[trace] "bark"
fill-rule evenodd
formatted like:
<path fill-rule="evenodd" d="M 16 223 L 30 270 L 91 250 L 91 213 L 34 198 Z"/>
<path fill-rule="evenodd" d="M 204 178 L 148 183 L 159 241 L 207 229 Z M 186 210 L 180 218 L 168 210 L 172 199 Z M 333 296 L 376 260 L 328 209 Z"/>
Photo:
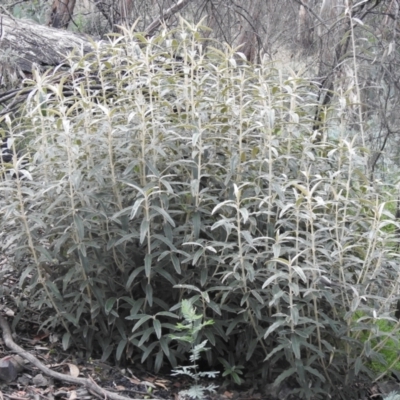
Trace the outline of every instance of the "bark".
<path fill-rule="evenodd" d="M 39 25 L 29 20 L 18 20 L 0 13 L 0 72 L 6 70 L 12 68 L 20 77 L 24 77 L 32 72 L 33 68 L 45 69 L 46 67 L 59 65 L 63 63 L 67 54 L 76 48 L 85 53 L 92 51 L 92 45 L 87 37 L 67 31 Z"/>
<path fill-rule="evenodd" d="M 241 31 L 240 35 L 238 39 L 238 44 L 242 46 L 240 50 L 246 57 L 248 61 L 253 62 L 257 62 L 259 48 L 258 43 L 262 39 L 257 36 L 257 33 L 259 30 L 261 14 L 261 0 L 254 0 L 248 7 L 247 13 L 243 13 L 241 17 Z"/>
<path fill-rule="evenodd" d="M 119 13 L 120 19 L 119 17 L 118 25 L 123 25 L 121 26 L 129 27 L 132 23 L 132 21 L 133 0 L 120 0 L 119 7 Z"/>
<path fill-rule="evenodd" d="M 94 50 L 89 37 L 68 31 L 40 25 L 28 20 L 20 20 L 0 13 L 0 84 L 9 88 L 7 78 L 14 78 L 13 83 L 18 79 L 23 78 L 30 74 L 33 68 L 45 69 L 63 64 L 66 55 L 75 48 L 84 54 Z M 166 10 L 151 23 L 145 30 L 147 35 L 151 36 L 162 24 L 166 20 L 186 6 L 191 0 L 181 0 Z M 65 6 L 75 4 L 75 0 L 55 0 L 55 4 Z M 62 26 L 65 22 L 57 12 L 57 19 L 55 13 L 52 24 Z M 123 10 L 124 15 L 128 18 L 131 0 L 125 0 Z"/>
<path fill-rule="evenodd" d="M 303 4 L 301 4 L 299 9 L 298 26 L 298 41 L 303 47 L 308 48 L 312 44 L 313 38 L 313 32 L 312 21 L 306 8 L 308 5 L 309 0 L 303 0 Z"/>
<path fill-rule="evenodd" d="M 51 10 L 50 19 L 48 25 L 55 28 L 67 28 L 72 18 L 73 13 L 75 6 L 76 0 L 54 0 Z"/>

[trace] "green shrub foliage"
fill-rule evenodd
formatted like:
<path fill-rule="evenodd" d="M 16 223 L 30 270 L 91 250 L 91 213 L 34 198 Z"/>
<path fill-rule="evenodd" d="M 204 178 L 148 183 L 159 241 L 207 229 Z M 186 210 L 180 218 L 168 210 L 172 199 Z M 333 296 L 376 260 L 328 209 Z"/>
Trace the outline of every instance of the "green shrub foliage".
<path fill-rule="evenodd" d="M 232 49 L 219 50 L 201 40 L 201 29 L 182 22 L 181 28 L 150 39 L 128 31 L 108 43 L 97 44 L 91 55 L 71 54 L 68 59 L 69 69 L 60 69 L 41 75 L 36 73 L 30 82 L 32 93 L 18 118 L 3 117 L 2 134 L 8 136 L 12 147 L 23 146 L 31 163 L 26 173 L 12 179 L 5 173 L 1 183 L 2 230 L 5 237 L 3 251 L 12 250 L 16 267 L 20 272 L 19 318 L 30 308 L 42 313 L 43 328 L 64 327 L 63 346 L 83 342 L 89 354 L 100 347 L 104 359 L 137 360 L 158 371 L 164 364 L 179 365 L 189 349 L 169 337 L 178 319 L 181 299 L 189 299 L 201 315 L 216 321 L 197 335 L 198 344 L 207 339 L 212 350 L 206 352 L 209 363 L 223 359 L 227 364 L 275 380 L 276 385 L 288 380 L 302 398 L 317 397 L 351 384 L 360 371 L 371 374 L 366 365 L 380 353 L 357 334 L 371 325 L 364 321 L 361 329 L 353 313 L 387 315 L 396 290 L 397 266 L 395 258 L 396 230 L 384 228 L 397 222 L 384 206 L 385 195 L 379 183 L 370 184 L 365 175 L 366 150 L 341 126 L 341 103 L 329 112 L 336 117 L 336 136 L 312 131 L 315 102 L 312 83 L 295 74 L 276 70 L 272 64 L 249 65 Z M 14 159 L 11 168 L 19 169 L 19 160 Z"/>

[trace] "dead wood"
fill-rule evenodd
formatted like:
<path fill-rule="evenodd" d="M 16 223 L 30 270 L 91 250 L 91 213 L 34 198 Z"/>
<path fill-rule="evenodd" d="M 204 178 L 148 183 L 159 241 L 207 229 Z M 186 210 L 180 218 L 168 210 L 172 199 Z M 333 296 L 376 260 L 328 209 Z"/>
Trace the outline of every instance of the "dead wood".
<path fill-rule="evenodd" d="M 91 40 L 88 36 L 82 35 L 68 31 L 37 24 L 29 20 L 16 19 L 3 13 L 0 13 L 0 80 L 4 80 L 6 70 L 13 66 L 19 78 L 24 77 L 26 73 L 31 73 L 33 68 L 45 69 L 47 67 L 53 67 L 63 64 L 66 55 L 76 48 L 83 54 L 93 51 Z M 147 27 L 145 31 L 147 35 L 151 36 L 160 25 L 170 17 L 178 12 L 188 4 L 191 0 L 180 0 L 174 5 L 166 10 Z M 56 1 L 55 3 L 65 5 L 64 1 Z M 61 25 L 57 21 L 57 26 Z"/>
<path fill-rule="evenodd" d="M 37 358 L 23 349 L 13 341 L 11 331 L 7 320 L 0 314 L 0 327 L 2 331 L 2 335 L 5 345 L 11 350 L 28 361 L 48 376 L 61 381 L 84 386 L 88 390 L 104 398 L 115 400 L 132 400 L 132 398 L 122 396 L 104 389 L 99 386 L 91 379 L 75 377 L 53 371 L 40 362 Z M 142 400 L 140 399 L 133 399 L 136 400 Z"/>
<path fill-rule="evenodd" d="M 83 53 L 87 53 L 94 50 L 88 37 L 67 31 L 36 24 L 32 21 L 26 20 L 14 19 L 13 17 L 0 14 L 0 67 L 3 69 L 10 66 L 10 61 L 13 66 L 18 68 L 18 73 L 31 73 L 34 66 L 40 69 L 44 67 L 61 65 L 65 59 L 65 55 L 69 53 L 75 48 L 79 49 Z"/>

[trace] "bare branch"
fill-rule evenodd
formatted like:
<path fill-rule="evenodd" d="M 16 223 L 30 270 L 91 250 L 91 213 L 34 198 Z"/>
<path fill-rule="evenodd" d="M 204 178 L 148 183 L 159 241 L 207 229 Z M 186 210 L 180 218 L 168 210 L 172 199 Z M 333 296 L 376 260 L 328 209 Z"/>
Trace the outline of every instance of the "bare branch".
<path fill-rule="evenodd" d="M 156 29 L 160 26 L 161 26 L 162 22 L 185 7 L 190 1 L 191 0 L 180 0 L 178 3 L 168 9 L 164 12 L 145 29 L 145 31 L 148 35 L 152 35 Z"/>

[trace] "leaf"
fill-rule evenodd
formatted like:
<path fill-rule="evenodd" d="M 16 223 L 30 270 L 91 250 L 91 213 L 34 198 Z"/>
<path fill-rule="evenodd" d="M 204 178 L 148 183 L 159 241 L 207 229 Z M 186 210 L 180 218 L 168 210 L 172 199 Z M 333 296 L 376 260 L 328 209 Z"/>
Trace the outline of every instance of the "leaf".
<path fill-rule="evenodd" d="M 163 209 L 157 206 L 153 205 L 149 208 L 153 209 L 163 216 L 168 223 L 173 227 L 175 227 L 175 223 L 168 213 Z"/>
<path fill-rule="evenodd" d="M 216 345 L 216 339 L 214 333 L 210 330 L 205 330 L 205 332 L 204 333 L 211 345 L 214 346 Z"/>
<path fill-rule="evenodd" d="M 164 337 L 160 339 L 160 345 L 162 350 L 167 357 L 171 356 L 170 355 L 170 350 L 166 339 Z"/>
<path fill-rule="evenodd" d="M 241 232 L 241 233 L 244 238 L 247 242 L 248 244 L 253 245 L 254 240 L 253 239 L 249 231 L 244 230 L 242 231 Z"/>
<path fill-rule="evenodd" d="M 275 321 L 267 330 L 264 335 L 264 339 L 265 339 L 273 332 L 278 328 L 286 324 L 286 321 L 282 319 L 282 320 Z"/>
<path fill-rule="evenodd" d="M 166 316 L 172 318 L 179 319 L 179 316 L 177 314 L 167 311 L 161 311 L 156 313 L 156 316 Z"/>
<path fill-rule="evenodd" d="M 154 349 L 158 344 L 158 342 L 154 341 L 156 342 L 151 343 L 149 346 L 144 349 L 141 359 L 141 363 L 145 363 L 143 362 L 147 359 Z"/>
<path fill-rule="evenodd" d="M 290 367 L 279 375 L 275 380 L 273 384 L 276 387 L 278 387 L 284 380 L 292 375 L 296 372 L 296 368 Z"/>
<path fill-rule="evenodd" d="M 310 192 L 308 191 L 306 187 L 298 183 L 294 182 L 291 183 L 291 184 L 302 193 L 305 197 L 309 197 L 310 196 Z"/>
<path fill-rule="evenodd" d="M 33 264 L 32 265 L 28 265 L 28 266 L 23 269 L 25 270 L 23 270 L 19 280 L 19 285 L 21 288 L 25 280 L 32 272 L 32 270 L 36 267 Z"/>
<path fill-rule="evenodd" d="M 140 347 L 147 342 L 149 338 L 154 332 L 154 327 L 152 326 L 148 328 L 143 332 L 142 333 L 141 337 L 137 345 L 139 347 Z"/>
<path fill-rule="evenodd" d="M 143 219 L 140 226 L 140 244 L 144 244 L 143 243 L 146 237 L 149 233 L 148 231 L 149 227 L 149 221 L 144 218 Z"/>
<path fill-rule="evenodd" d="M 200 281 L 200 286 L 203 287 L 204 287 L 207 281 L 208 277 L 208 268 L 204 267 L 201 268 Z"/>
<path fill-rule="evenodd" d="M 270 277 L 263 283 L 262 288 L 263 289 L 270 285 L 271 283 L 275 281 L 279 281 L 279 278 L 283 278 L 287 281 L 289 277 L 288 273 L 284 272 L 278 272 Z"/>
<path fill-rule="evenodd" d="M 46 285 L 50 290 L 52 294 L 56 298 L 61 301 L 63 301 L 63 297 L 59 291 L 57 287 L 54 283 L 49 280 L 47 280 L 46 283 Z"/>
<path fill-rule="evenodd" d="M 326 378 L 321 374 L 320 374 L 318 370 L 309 366 L 305 366 L 305 370 L 316 376 L 321 382 L 326 382 Z"/>
<path fill-rule="evenodd" d="M 252 339 L 247 345 L 246 357 L 246 361 L 249 361 L 251 358 L 254 352 L 257 347 L 258 341 L 257 339 Z"/>
<path fill-rule="evenodd" d="M 292 334 L 291 337 L 291 345 L 295 358 L 299 359 L 301 358 L 300 343 L 299 337 L 295 334 Z"/>
<path fill-rule="evenodd" d="M 194 239 L 198 239 L 200 237 L 201 223 L 201 216 L 200 212 L 197 211 L 193 213 L 192 221 L 193 225 L 193 235 Z"/>
<path fill-rule="evenodd" d="M 289 347 L 288 346 L 287 344 L 280 344 L 280 345 L 273 348 L 271 352 L 270 351 L 264 359 L 264 361 L 268 361 L 275 353 L 278 353 L 283 350 Z"/>
<path fill-rule="evenodd" d="M 361 299 L 360 297 L 356 296 L 352 299 L 350 307 L 350 309 L 353 313 L 354 312 L 358 309 Z"/>
<path fill-rule="evenodd" d="M 113 351 L 114 346 L 112 345 L 108 345 L 103 351 L 103 353 L 101 359 L 102 362 L 106 361 L 109 358 Z"/>
<path fill-rule="evenodd" d="M 160 339 L 162 335 L 162 330 L 160 321 L 157 319 L 153 319 L 153 325 L 155 333 L 156 333 L 157 339 Z"/>
<path fill-rule="evenodd" d="M 152 237 L 161 241 L 167 245 L 170 249 L 172 251 L 176 252 L 178 251 L 174 245 L 173 246 L 172 239 L 173 241 L 172 237 L 170 240 L 168 237 L 162 235 L 156 234 L 155 233 Z M 166 254 L 168 254 L 167 252 Z"/>
<path fill-rule="evenodd" d="M 249 218 L 249 213 L 247 209 L 243 207 L 239 209 L 240 213 L 242 217 L 244 225 L 246 222 L 247 224 L 247 222 Z"/>
<path fill-rule="evenodd" d="M 157 353 L 156 358 L 154 364 L 154 368 L 157 373 L 161 368 L 163 363 L 164 354 L 162 350 L 161 350 Z"/>
<path fill-rule="evenodd" d="M 197 250 L 194 255 L 193 258 L 192 264 L 195 266 L 203 254 L 205 249 L 201 248 Z"/>
<path fill-rule="evenodd" d="M 216 303 L 214 301 L 210 300 L 208 303 L 208 305 L 216 314 L 221 316 L 222 314 L 220 306 Z"/>
<path fill-rule="evenodd" d="M 281 251 L 281 247 L 278 243 L 274 243 L 272 247 L 273 251 L 274 258 L 279 258 Z"/>
<path fill-rule="evenodd" d="M 359 18 L 353 17 L 352 16 L 352 20 L 359 24 L 359 25 L 364 26 L 364 23 Z"/>
<path fill-rule="evenodd" d="M 153 304 L 153 288 L 151 284 L 147 282 L 145 290 L 146 298 L 146 299 L 149 304 L 149 306 L 152 306 Z"/>
<path fill-rule="evenodd" d="M 241 378 L 239 376 L 237 372 L 232 372 L 231 376 L 234 381 L 237 385 L 241 385 L 243 382 Z M 241 372 L 240 370 L 239 372 Z"/>
<path fill-rule="evenodd" d="M 144 264 L 144 268 L 146 277 L 149 278 L 151 274 L 152 256 L 151 254 L 147 254 L 145 255 Z"/>
<path fill-rule="evenodd" d="M 77 233 L 80 241 L 82 241 L 83 240 L 85 235 L 84 232 L 84 226 L 83 221 L 79 215 L 78 214 L 74 214 L 74 221 Z"/>
<path fill-rule="evenodd" d="M 157 267 L 153 268 L 154 273 L 156 273 L 165 278 L 171 285 L 175 285 L 176 283 L 176 281 L 170 273 L 165 269 L 161 267 Z M 175 275 L 174 276 L 175 278 Z"/>
<path fill-rule="evenodd" d="M 36 247 L 34 248 L 40 252 L 43 257 L 44 255 L 45 260 L 51 263 L 53 262 L 53 258 L 49 251 L 45 248 L 42 246 L 34 246 Z"/>
<path fill-rule="evenodd" d="M 233 201 L 231 200 L 227 200 L 220 203 L 216 206 L 214 208 L 212 211 L 212 215 L 222 207 L 225 206 L 235 207 L 235 205 Z"/>
<path fill-rule="evenodd" d="M 178 288 L 182 289 L 184 288 L 189 290 L 193 290 L 198 292 L 201 293 L 201 290 L 196 287 L 192 285 L 184 284 L 178 284 L 173 286 L 174 288 Z"/>
<path fill-rule="evenodd" d="M 127 281 L 126 285 L 126 289 L 129 290 L 130 290 L 132 284 L 137 276 L 143 271 L 144 271 L 144 267 L 138 267 L 137 269 L 136 267 L 130 275 Z"/>
<path fill-rule="evenodd" d="M 173 264 L 175 271 L 179 274 L 181 274 L 181 269 L 179 259 L 175 254 L 171 253 L 171 260 Z"/>
<path fill-rule="evenodd" d="M 116 354 L 116 358 L 118 361 L 121 360 L 122 355 L 128 341 L 127 339 L 121 339 L 117 347 Z"/>
<path fill-rule="evenodd" d="M 264 303 L 264 301 L 260 294 L 259 294 L 257 290 L 251 290 L 251 294 L 256 298 L 259 303 L 263 305 Z"/>
<path fill-rule="evenodd" d="M 361 357 L 357 357 L 354 365 L 355 375 L 355 376 L 359 376 L 358 375 L 363 365 L 363 363 Z"/>
<path fill-rule="evenodd" d="M 78 377 L 80 372 L 78 367 L 74 364 L 68 363 L 67 364 L 69 368 L 69 374 L 73 377 Z"/>
<path fill-rule="evenodd" d="M 116 300 L 116 298 L 114 297 L 112 297 L 108 299 L 105 304 L 105 313 L 108 315 L 112 309 L 114 304 Z"/>
<path fill-rule="evenodd" d="M 69 332 L 66 332 L 63 334 L 62 341 L 63 350 L 66 351 L 69 347 L 71 335 Z"/>
<path fill-rule="evenodd" d="M 242 317 L 238 317 L 236 318 L 230 322 L 226 330 L 226 335 L 229 336 L 236 327 L 243 322 Z"/>
<path fill-rule="evenodd" d="M 64 275 L 63 280 L 63 292 L 65 292 L 67 287 L 67 286 L 71 280 L 74 275 L 75 275 L 76 271 L 74 268 L 70 268 L 66 274 Z"/>
<path fill-rule="evenodd" d="M 132 332 L 134 332 L 142 325 L 149 320 L 152 319 L 152 316 L 148 315 L 146 315 L 142 317 L 136 323 L 132 329 Z"/>

